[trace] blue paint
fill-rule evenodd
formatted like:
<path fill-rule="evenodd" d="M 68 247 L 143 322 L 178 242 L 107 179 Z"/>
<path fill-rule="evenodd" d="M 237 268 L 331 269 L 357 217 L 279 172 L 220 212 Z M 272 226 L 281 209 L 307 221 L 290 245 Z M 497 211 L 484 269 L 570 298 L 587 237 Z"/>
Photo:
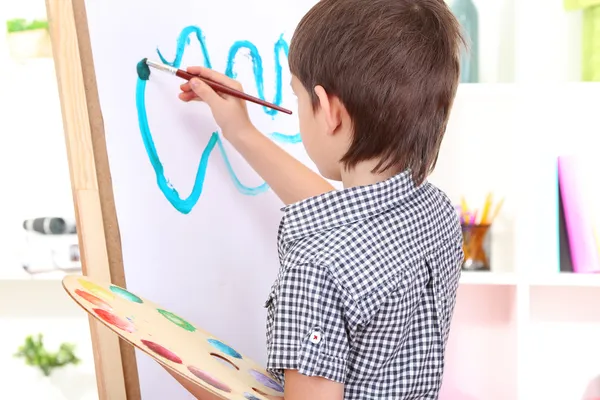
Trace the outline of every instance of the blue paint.
<path fill-rule="evenodd" d="M 162 62 L 177 68 L 181 66 L 182 59 L 185 51 L 185 47 L 191 44 L 190 35 L 195 35 L 200 44 L 203 55 L 205 67 L 212 68 L 212 66 L 206 45 L 204 37 L 200 28 L 195 26 L 188 26 L 181 31 L 176 43 L 176 54 L 174 60 L 171 62 L 167 61 L 158 48 L 157 53 Z"/>
<path fill-rule="evenodd" d="M 225 163 L 228 172 L 237 190 L 244 195 L 257 195 L 268 191 L 269 187 L 265 182 L 253 188 L 242 184 L 233 169 L 221 140 L 217 132 L 212 133 L 210 139 L 201 156 L 192 191 L 187 198 L 182 199 L 177 191 L 164 175 L 164 169 L 155 147 L 149 125 L 145 101 L 146 81 L 138 78 L 136 88 L 136 103 L 139 126 L 145 148 L 156 176 L 158 186 L 171 205 L 180 212 L 186 214 L 190 212 L 197 203 L 202 193 L 210 154 L 217 145 Z M 249 51 L 252 62 L 256 85 L 259 98 L 265 100 L 262 59 L 258 50 L 255 45 L 248 41 L 238 41 L 230 48 L 225 74 L 235 80 L 236 74 L 233 68 L 235 59 L 239 51 L 245 49 Z M 158 48 L 157 54 L 163 63 L 179 68 L 181 64 L 186 47 L 191 44 L 190 36 L 194 35 L 200 44 L 204 60 L 204 66 L 208 68 L 212 67 L 205 39 L 200 28 L 195 26 L 188 26 L 182 30 L 177 40 L 175 57 L 172 62 L 167 61 Z M 287 57 L 289 51 L 289 47 L 281 35 L 274 47 L 276 87 L 273 103 L 281 106 L 282 98 L 282 67 L 280 57 L 282 53 Z M 287 144 L 296 144 L 301 142 L 300 134 L 287 135 L 283 133 L 275 132 L 268 135 L 275 141 Z M 277 111 L 263 106 L 264 112 L 274 118 Z"/>
<path fill-rule="evenodd" d="M 272 133 L 268 135 L 275 141 L 288 144 L 297 144 L 302 142 L 300 134 L 294 135 L 289 135 L 281 133 L 275 132 Z"/>
<path fill-rule="evenodd" d="M 253 43 L 243 40 L 234 43 L 230 49 L 228 56 L 225 73 L 229 78 L 236 79 L 237 74 L 234 70 L 235 59 L 238 53 L 244 49 L 248 50 L 251 59 L 253 64 L 253 71 L 258 97 L 263 100 L 266 100 L 264 93 L 264 73 L 261 54 Z M 176 54 L 174 60 L 170 63 L 157 48 L 157 52 L 159 57 L 163 63 L 179 68 L 181 64 L 183 56 L 186 46 L 191 45 L 190 36 L 195 36 L 200 45 L 204 61 L 204 67 L 212 69 L 212 63 L 207 49 L 206 40 L 200 28 L 196 26 L 188 26 L 181 31 L 176 43 Z M 281 107 L 282 99 L 282 70 L 281 57 L 282 53 L 287 59 L 289 51 L 289 47 L 282 34 L 274 46 L 275 76 L 275 94 L 272 103 Z M 279 134 L 271 137 L 281 138 L 288 135 L 290 139 L 282 139 L 286 143 L 297 143 L 301 141 L 299 134 L 290 135 L 284 134 Z M 263 111 L 267 114 L 273 117 L 279 112 L 263 105 Z"/>
<path fill-rule="evenodd" d="M 229 346 L 215 339 L 207 339 L 208 343 L 221 352 L 230 356 L 238 359 L 242 359 L 242 356 L 235 350 Z"/>
<path fill-rule="evenodd" d="M 248 195 L 254 195 L 266 192 L 270 188 L 264 183 L 256 187 L 249 187 L 242 184 L 237 176 L 234 172 L 219 136 L 217 132 L 213 132 L 202 154 L 198 168 L 192 191 L 186 199 L 182 199 L 177 191 L 171 184 L 165 176 L 163 166 L 157 153 L 149 127 L 145 104 L 145 99 L 146 81 L 138 78 L 136 90 L 136 102 L 138 113 L 138 119 L 140 130 L 145 148 L 156 176 L 158 186 L 171 205 L 180 212 L 185 214 L 189 213 L 198 201 L 202 193 L 205 178 L 208 165 L 208 159 L 215 146 L 218 145 L 228 171 L 230 174 L 234 184 L 241 193 Z"/>
<path fill-rule="evenodd" d="M 245 49 L 249 51 L 249 55 L 252 61 L 258 97 L 265 100 L 264 91 L 263 70 L 262 59 L 258 50 L 255 45 L 248 41 L 237 41 L 230 49 L 225 74 L 234 80 L 237 76 L 233 69 L 236 56 L 240 50 Z M 274 46 L 275 66 L 275 79 L 276 87 L 275 96 L 272 103 L 277 105 L 281 105 L 282 99 L 282 67 L 280 57 L 282 52 L 287 59 L 289 50 L 289 46 L 281 36 Z M 267 107 L 263 107 L 264 112 L 273 117 L 279 112 Z"/>

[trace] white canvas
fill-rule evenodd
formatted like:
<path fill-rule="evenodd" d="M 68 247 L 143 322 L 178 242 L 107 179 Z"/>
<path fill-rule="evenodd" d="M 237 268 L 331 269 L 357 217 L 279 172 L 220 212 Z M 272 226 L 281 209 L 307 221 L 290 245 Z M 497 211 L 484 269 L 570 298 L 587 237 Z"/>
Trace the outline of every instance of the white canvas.
<path fill-rule="evenodd" d="M 266 363 L 264 303 L 277 272 L 276 235 L 283 205 L 270 189 L 259 194 L 235 184 L 218 144 L 210 155 L 201 194 L 189 213 L 172 205 L 157 185 L 157 178 L 142 139 L 136 105 L 137 63 L 144 58 L 160 61 L 157 48 L 169 63 L 175 60 L 177 40 L 184 28 L 192 32 L 181 62 L 181 67 L 205 64 L 203 53 L 194 32 L 199 28 L 203 34 L 212 68 L 225 73 L 229 53 L 236 45 L 242 48 L 234 59 L 233 69 L 249 94 L 258 96 L 256 80 L 257 59 L 250 56 L 249 46 L 254 45 L 261 57 L 265 99 L 271 102 L 275 99 L 277 83 L 275 47 L 285 48 L 300 18 L 314 4 L 315 0 L 205 1 L 179 0 L 151 4 L 141 0 L 86 1 L 93 56 L 103 118 L 128 288 L 193 322 L 262 364 Z M 192 191 L 200 160 L 213 132 L 219 131 L 205 104 L 184 104 L 177 99 L 181 79 L 153 70 L 145 90 L 148 124 L 167 179 L 185 200 Z M 289 85 L 290 77 L 285 53 L 280 51 L 282 106 L 294 110 L 294 115 L 268 115 L 260 105 L 248 104 L 253 122 L 265 133 L 298 134 L 296 100 Z M 149 357 L 137 354 L 142 396 L 145 400 L 191 398 Z M 263 182 L 226 140 L 222 139 L 223 148 L 238 179 L 246 187 L 259 187 Z M 300 143 L 280 143 L 293 155 L 313 168 Z"/>

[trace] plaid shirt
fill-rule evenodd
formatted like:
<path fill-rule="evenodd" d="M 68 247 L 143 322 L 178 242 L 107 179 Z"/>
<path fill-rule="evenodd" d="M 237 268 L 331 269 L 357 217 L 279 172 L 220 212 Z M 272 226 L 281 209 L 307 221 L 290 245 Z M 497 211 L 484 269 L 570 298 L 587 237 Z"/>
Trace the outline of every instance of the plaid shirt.
<path fill-rule="evenodd" d="M 318 376 L 346 384 L 344 400 L 389 399 L 437 399 L 441 384 L 445 351 L 463 259 L 461 230 L 455 209 L 444 193 L 427 182 L 416 188 L 408 171 L 376 184 L 329 192 L 283 208 L 284 214 L 278 233 L 278 247 L 281 267 L 265 306 L 268 312 L 267 325 L 268 371 L 283 383 L 283 370 L 292 369 L 308 376 Z"/>

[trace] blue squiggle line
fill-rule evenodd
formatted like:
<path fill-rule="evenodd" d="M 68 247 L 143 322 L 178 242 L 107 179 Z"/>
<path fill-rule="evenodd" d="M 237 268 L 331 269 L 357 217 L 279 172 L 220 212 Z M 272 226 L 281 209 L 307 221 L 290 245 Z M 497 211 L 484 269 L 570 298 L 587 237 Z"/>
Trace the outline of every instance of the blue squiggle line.
<path fill-rule="evenodd" d="M 265 183 L 255 187 L 249 187 L 242 184 L 233 169 L 227 155 L 221 140 L 217 132 L 212 133 L 209 141 L 202 154 L 191 194 L 186 199 L 182 199 L 177 191 L 170 183 L 165 176 L 164 169 L 156 150 L 150 131 L 145 104 L 146 81 L 138 78 L 136 88 L 136 104 L 138 112 L 138 120 L 143 142 L 151 163 L 154 169 L 157 180 L 157 184 L 162 192 L 175 209 L 184 214 L 189 213 L 198 201 L 202 193 L 208 164 L 209 157 L 215 146 L 218 145 L 229 173 L 238 191 L 246 195 L 254 195 L 266 192 L 270 187 Z"/>
<path fill-rule="evenodd" d="M 277 132 L 274 132 L 268 135 L 275 141 L 283 143 L 292 144 L 297 144 L 302 142 L 300 134 L 294 135 L 290 135 Z"/>
<path fill-rule="evenodd" d="M 243 49 L 248 50 L 253 66 L 253 71 L 258 97 L 263 100 L 266 100 L 264 93 L 264 73 L 261 54 L 253 43 L 244 40 L 235 42 L 230 49 L 228 56 L 225 73 L 230 78 L 234 79 L 238 76 L 234 70 L 235 59 L 238 53 Z M 184 51 L 187 45 L 190 45 L 190 36 L 194 35 L 200 45 L 204 61 L 204 66 L 212 69 L 212 63 L 207 49 L 206 40 L 200 28 L 196 26 L 188 26 L 182 30 L 177 40 L 175 58 L 170 63 L 157 48 L 157 53 L 162 62 L 177 68 L 181 66 Z M 272 102 L 276 105 L 280 106 L 282 102 L 282 74 L 281 53 L 287 58 L 289 51 L 289 47 L 282 34 L 274 46 L 275 76 L 275 95 Z M 269 135 L 274 140 L 285 143 L 297 143 L 301 142 L 300 134 L 289 135 L 281 133 L 273 133 Z M 278 111 L 263 106 L 263 111 L 274 118 Z"/>
<path fill-rule="evenodd" d="M 250 187 L 242 184 L 232 167 L 222 142 L 217 132 L 212 133 L 209 141 L 202 154 L 191 194 L 183 200 L 165 176 L 163 167 L 155 147 L 149 125 L 145 101 L 146 81 L 138 78 L 136 89 L 136 103 L 138 114 L 138 121 L 144 145 L 156 175 L 157 183 L 161 191 L 174 208 L 185 214 L 189 213 L 197 203 L 202 193 L 210 154 L 217 145 L 234 184 L 239 192 L 246 195 L 256 195 L 267 191 L 270 187 L 265 183 L 255 187 Z M 235 78 L 233 66 L 236 55 L 241 49 L 245 48 L 249 50 L 253 63 L 253 67 L 259 97 L 264 100 L 264 88 L 262 60 L 257 48 L 251 43 L 247 41 L 239 41 L 232 46 L 228 59 L 226 73 L 230 77 Z M 157 52 L 162 62 L 179 68 L 187 45 L 191 43 L 190 36 L 195 35 L 200 44 L 204 59 L 204 65 L 209 68 L 213 68 L 210 59 L 202 32 L 198 27 L 190 26 L 183 29 L 177 41 L 175 58 L 172 62 L 168 62 L 157 48 Z M 273 103 L 280 105 L 282 100 L 282 68 L 279 56 L 283 52 L 287 58 L 289 47 L 281 36 L 275 45 L 275 58 L 276 92 Z M 292 144 L 301 143 L 300 134 L 291 135 L 275 132 L 270 134 L 271 138 L 279 142 Z M 267 114 L 274 116 L 277 111 L 267 108 L 263 108 Z"/>
<path fill-rule="evenodd" d="M 234 60 L 240 50 L 244 49 L 248 50 L 253 63 L 253 72 L 255 76 L 257 91 L 259 98 L 265 100 L 264 90 L 262 59 L 258 50 L 255 45 L 248 41 L 238 41 L 231 47 L 228 58 L 227 66 L 225 74 L 233 79 L 238 76 L 233 70 Z M 277 105 L 281 105 L 282 99 L 282 68 L 280 59 L 280 55 L 283 51 L 287 59 L 289 48 L 287 44 L 281 36 L 274 46 L 276 86 L 275 96 L 272 102 Z M 273 116 L 277 114 L 277 111 L 263 106 L 263 110 L 269 115 Z"/>

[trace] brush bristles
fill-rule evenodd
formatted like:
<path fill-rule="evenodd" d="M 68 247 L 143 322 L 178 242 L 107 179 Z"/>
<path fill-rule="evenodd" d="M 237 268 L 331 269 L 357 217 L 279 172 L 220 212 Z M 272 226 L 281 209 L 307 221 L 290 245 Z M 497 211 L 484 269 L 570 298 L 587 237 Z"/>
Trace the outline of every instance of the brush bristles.
<path fill-rule="evenodd" d="M 137 65 L 137 73 L 139 78 L 143 80 L 148 80 L 150 76 L 150 69 L 148 65 L 147 64 L 147 60 L 148 59 L 144 58 Z"/>

